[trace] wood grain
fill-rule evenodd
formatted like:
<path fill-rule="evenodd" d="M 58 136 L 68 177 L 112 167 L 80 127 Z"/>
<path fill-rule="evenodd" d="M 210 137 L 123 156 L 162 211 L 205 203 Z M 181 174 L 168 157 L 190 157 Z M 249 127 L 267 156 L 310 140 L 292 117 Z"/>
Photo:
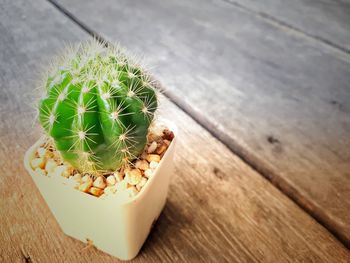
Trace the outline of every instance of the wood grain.
<path fill-rule="evenodd" d="M 346 0 L 320 0 L 316 1 L 304 0 L 295 0 L 291 1 L 273 0 L 262 1 L 246 0 L 225 0 L 236 6 L 244 9 L 256 15 L 274 22 L 286 27 L 300 32 L 310 37 L 315 38 L 327 44 L 338 48 L 349 54 L 350 52 L 350 2 Z"/>
<path fill-rule="evenodd" d="M 350 252 L 326 230 L 258 174 L 250 168 L 177 107 L 165 100 L 163 104 L 163 115 L 170 116 L 180 129 L 176 159 L 176 173 L 170 188 L 169 199 L 163 213 L 135 262 L 256 262 L 260 261 L 273 262 L 302 261 L 321 262 L 345 262 L 350 260 Z M 22 0 L 4 2 L 5 8 L 1 9 L 0 32 L 2 36 L 0 74 L 1 78 L 0 153 L 0 190 L 1 194 L 0 205 L 1 216 L 0 225 L 0 262 L 118 262 L 118 260 L 80 242 L 66 236 L 62 233 L 31 179 L 26 173 L 22 164 L 24 152 L 40 135 L 40 130 L 37 125 L 31 126 L 34 114 L 27 102 L 35 86 L 30 80 L 38 68 L 38 64 L 57 52 L 65 42 L 72 42 L 89 38 L 85 33 L 45 1 L 37 0 L 30 3 Z"/>
<path fill-rule="evenodd" d="M 91 1 L 83 4 L 79 1 L 55 0 L 57 4 L 64 8 L 83 24 L 111 41 L 118 41 L 136 52 L 143 53 L 156 68 L 153 70 L 171 98 L 235 152 L 248 162 L 322 223 L 350 247 L 350 160 L 350 56 L 338 49 L 261 18 L 225 2 L 216 0 L 208 1 L 126 1 Z"/>

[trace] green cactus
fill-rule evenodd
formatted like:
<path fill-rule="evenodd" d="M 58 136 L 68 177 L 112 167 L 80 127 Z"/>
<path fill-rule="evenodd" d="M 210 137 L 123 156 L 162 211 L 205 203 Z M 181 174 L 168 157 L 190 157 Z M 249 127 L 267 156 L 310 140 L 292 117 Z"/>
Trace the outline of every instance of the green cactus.
<path fill-rule="evenodd" d="M 61 58 L 55 62 L 46 82 L 46 96 L 39 101 L 39 120 L 46 132 L 53 140 L 63 159 L 82 172 L 98 172 L 115 170 L 129 163 L 140 155 L 147 141 L 148 130 L 158 104 L 156 92 L 149 77 L 136 62 L 129 58 L 118 48 L 107 47 L 94 40 L 77 46 L 73 48 Z"/>

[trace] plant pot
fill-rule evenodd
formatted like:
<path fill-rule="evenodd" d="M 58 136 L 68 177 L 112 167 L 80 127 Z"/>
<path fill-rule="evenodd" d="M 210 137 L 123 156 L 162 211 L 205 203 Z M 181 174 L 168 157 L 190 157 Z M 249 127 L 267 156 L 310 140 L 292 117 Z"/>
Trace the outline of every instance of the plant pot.
<path fill-rule="evenodd" d="M 173 161 L 174 149 L 177 137 L 177 128 L 171 123 L 165 122 L 167 127 L 173 131 L 175 136 L 169 147 L 160 162 L 153 175 L 137 195 L 128 200 L 121 200 L 114 196 L 104 199 L 95 197 L 77 190 L 61 181 L 56 181 L 49 177 L 45 176 L 36 175 L 31 167 L 30 162 L 42 141 L 38 141 L 26 152 L 24 162 L 25 167 L 31 176 L 64 233 L 83 242 L 92 242 L 94 246 L 103 251 L 124 260 L 129 260 L 133 258 L 137 255 L 164 206 L 166 201 L 170 177 L 173 172 Z"/>

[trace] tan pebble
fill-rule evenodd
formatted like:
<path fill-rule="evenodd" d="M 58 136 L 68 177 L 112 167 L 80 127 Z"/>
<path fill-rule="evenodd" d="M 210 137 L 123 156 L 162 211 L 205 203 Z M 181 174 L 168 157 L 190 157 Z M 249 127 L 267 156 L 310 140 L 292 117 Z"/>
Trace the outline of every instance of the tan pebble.
<path fill-rule="evenodd" d="M 119 182 L 115 185 L 116 187 L 116 191 L 119 192 L 126 190 L 128 186 L 128 182 L 125 180 L 121 180 L 123 181 Z"/>
<path fill-rule="evenodd" d="M 147 161 L 149 162 L 156 161 L 154 162 L 159 162 L 160 160 L 160 156 L 156 154 L 149 154 L 147 157 Z"/>
<path fill-rule="evenodd" d="M 31 167 L 34 169 L 39 168 L 43 169 L 45 166 L 45 162 L 44 158 L 33 158 L 35 159 L 31 160 Z"/>
<path fill-rule="evenodd" d="M 92 182 L 86 181 L 88 182 L 85 182 L 79 185 L 78 190 L 83 191 L 81 192 L 85 192 L 87 193 L 92 185 Z"/>
<path fill-rule="evenodd" d="M 149 167 L 149 163 L 145 160 L 137 160 L 135 164 L 135 167 L 141 170 L 147 170 Z"/>
<path fill-rule="evenodd" d="M 143 177 L 142 177 L 141 181 L 136 185 L 137 190 L 140 191 L 143 186 L 147 183 L 147 178 Z"/>
<path fill-rule="evenodd" d="M 153 141 L 148 148 L 147 151 L 149 154 L 153 153 L 157 148 L 157 142 L 155 141 Z"/>
<path fill-rule="evenodd" d="M 116 180 L 116 182 L 119 182 L 123 180 L 123 173 L 116 171 L 115 173 L 114 171 L 114 176 Z"/>
<path fill-rule="evenodd" d="M 153 170 L 149 169 L 145 171 L 144 174 L 145 177 L 150 178 L 153 174 Z"/>
<path fill-rule="evenodd" d="M 113 175 L 111 175 L 107 177 L 106 181 L 108 186 L 115 185 L 117 181 L 115 176 Z"/>
<path fill-rule="evenodd" d="M 39 167 L 37 167 L 34 171 L 36 175 L 42 176 L 46 176 L 46 172 Z"/>
<path fill-rule="evenodd" d="M 142 176 L 141 171 L 138 169 L 133 169 L 131 170 L 126 170 L 125 173 L 126 180 L 130 185 L 134 185 L 138 184 L 141 180 Z"/>
<path fill-rule="evenodd" d="M 106 183 L 104 182 L 104 178 L 101 176 L 97 177 L 97 179 L 93 182 L 93 186 L 98 188 L 103 189 L 106 187 Z"/>
<path fill-rule="evenodd" d="M 96 187 L 91 187 L 89 190 L 90 193 L 95 196 L 100 196 L 103 192 L 104 191 L 100 188 Z"/>
<path fill-rule="evenodd" d="M 72 167 L 69 163 L 65 162 L 64 161 L 64 166 L 65 164 L 67 168 L 67 172 L 69 175 L 73 175 L 74 171 L 73 165 Z"/>
<path fill-rule="evenodd" d="M 150 168 L 154 170 L 155 169 L 157 168 L 159 163 L 155 161 L 151 161 L 150 164 Z"/>
<path fill-rule="evenodd" d="M 78 173 L 76 174 L 72 177 L 75 181 L 79 182 L 83 179 L 82 178 L 81 174 Z"/>
<path fill-rule="evenodd" d="M 45 158 L 50 159 L 54 158 L 54 153 L 50 151 L 46 151 Z"/>
<path fill-rule="evenodd" d="M 156 153 L 160 155 L 164 152 L 165 152 L 166 148 L 167 150 L 167 145 L 164 143 L 163 143 L 157 148 Z"/>
<path fill-rule="evenodd" d="M 45 158 L 46 154 L 46 149 L 42 147 L 41 147 L 39 148 L 38 148 L 37 152 L 39 157 L 41 158 Z"/>
<path fill-rule="evenodd" d="M 148 156 L 147 152 L 144 151 L 141 155 L 140 158 L 144 160 L 148 159 L 147 158 L 147 154 Z"/>
<path fill-rule="evenodd" d="M 46 162 L 45 169 L 47 173 L 55 172 L 54 171 L 57 166 L 57 163 L 52 159 L 50 159 Z"/>
<path fill-rule="evenodd" d="M 150 134 L 149 132 L 148 139 L 150 141 L 155 141 L 159 139 L 160 137 L 161 139 L 161 134 L 156 134 L 152 132 Z"/>

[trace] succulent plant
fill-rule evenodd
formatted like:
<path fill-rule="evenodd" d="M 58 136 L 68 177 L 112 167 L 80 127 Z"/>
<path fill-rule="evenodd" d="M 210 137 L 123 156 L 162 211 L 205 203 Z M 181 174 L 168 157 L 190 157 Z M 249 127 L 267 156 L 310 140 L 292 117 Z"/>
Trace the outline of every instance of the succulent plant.
<path fill-rule="evenodd" d="M 156 91 L 147 73 L 132 59 L 126 56 L 124 51 L 118 48 L 109 47 L 94 40 L 70 48 L 63 56 L 57 59 L 44 82 L 45 94 L 39 103 L 39 120 L 45 131 L 53 140 L 63 159 L 82 172 L 97 172 L 115 170 L 129 163 L 141 153 L 147 141 L 147 133 L 158 105 Z"/>

